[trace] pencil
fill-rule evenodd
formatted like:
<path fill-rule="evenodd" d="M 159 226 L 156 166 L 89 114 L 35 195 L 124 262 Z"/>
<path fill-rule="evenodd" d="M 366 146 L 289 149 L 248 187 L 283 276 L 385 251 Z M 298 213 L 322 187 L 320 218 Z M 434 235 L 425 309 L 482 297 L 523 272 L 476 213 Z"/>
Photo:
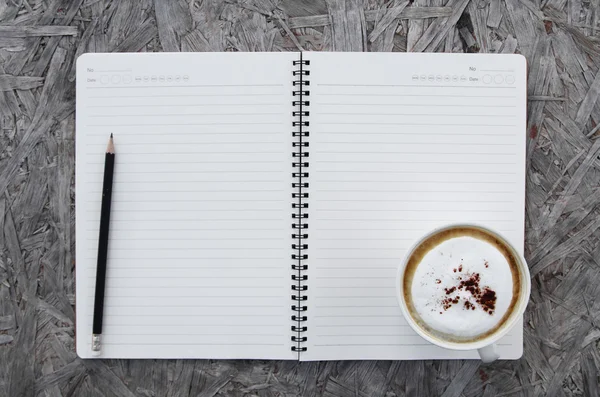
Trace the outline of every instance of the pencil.
<path fill-rule="evenodd" d="M 111 203 L 114 167 L 115 154 L 113 138 L 113 134 L 111 133 L 106 151 L 103 181 L 100 219 L 98 249 L 96 279 L 93 319 L 92 336 L 92 352 L 98 354 L 101 349 L 101 339 L 103 319 L 105 289 L 108 243 Z"/>

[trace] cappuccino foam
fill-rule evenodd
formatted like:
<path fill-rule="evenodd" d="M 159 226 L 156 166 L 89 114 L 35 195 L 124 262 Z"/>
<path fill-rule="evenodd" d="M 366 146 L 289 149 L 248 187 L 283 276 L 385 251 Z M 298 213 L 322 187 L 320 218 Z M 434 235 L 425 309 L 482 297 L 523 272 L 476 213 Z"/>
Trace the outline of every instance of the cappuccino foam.
<path fill-rule="evenodd" d="M 496 329 L 505 321 L 516 300 L 518 280 L 515 280 L 514 264 L 509 262 L 510 258 L 491 242 L 468 235 L 458 235 L 442 241 L 424 253 L 414 269 L 410 289 L 413 310 L 417 313 L 425 327 L 442 338 L 457 341 L 470 341 L 482 338 Z"/>

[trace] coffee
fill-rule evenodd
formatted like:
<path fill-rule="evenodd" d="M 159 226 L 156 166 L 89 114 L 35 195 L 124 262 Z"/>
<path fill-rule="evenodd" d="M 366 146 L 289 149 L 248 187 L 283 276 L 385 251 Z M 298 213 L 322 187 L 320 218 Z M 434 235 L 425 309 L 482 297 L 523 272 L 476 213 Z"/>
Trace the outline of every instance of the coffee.
<path fill-rule="evenodd" d="M 403 277 L 403 292 L 409 313 L 420 327 L 435 338 L 456 343 L 470 343 L 483 339 L 498 330 L 509 318 L 519 300 L 521 284 L 518 260 L 504 243 L 494 236 L 480 229 L 473 227 L 457 227 L 442 231 L 429 237 L 416 248 L 408 260 Z"/>

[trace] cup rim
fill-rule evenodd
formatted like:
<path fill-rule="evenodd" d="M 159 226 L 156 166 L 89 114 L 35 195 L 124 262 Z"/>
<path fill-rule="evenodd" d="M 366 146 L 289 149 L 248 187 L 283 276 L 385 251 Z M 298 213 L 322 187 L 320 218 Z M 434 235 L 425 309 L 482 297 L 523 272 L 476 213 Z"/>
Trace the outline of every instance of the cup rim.
<path fill-rule="evenodd" d="M 424 234 L 412 244 L 399 265 L 397 270 L 396 281 L 396 296 L 403 315 L 410 327 L 423 338 L 431 343 L 441 347 L 453 350 L 476 350 L 493 344 L 506 335 L 515 325 L 521 318 L 525 311 L 529 301 L 530 296 L 531 284 L 530 274 L 527 262 L 524 257 L 510 242 L 503 234 L 487 226 L 473 222 L 459 222 L 457 223 L 451 223 L 440 226 Z M 418 246 L 424 241 L 434 235 L 443 231 L 460 227 L 469 227 L 479 229 L 499 238 L 512 252 L 519 261 L 519 265 L 524 281 L 524 287 L 515 311 L 504 326 L 498 331 L 481 340 L 473 342 L 453 342 L 441 340 L 432 336 L 420 327 L 410 314 L 404 296 L 404 273 L 408 260 Z"/>

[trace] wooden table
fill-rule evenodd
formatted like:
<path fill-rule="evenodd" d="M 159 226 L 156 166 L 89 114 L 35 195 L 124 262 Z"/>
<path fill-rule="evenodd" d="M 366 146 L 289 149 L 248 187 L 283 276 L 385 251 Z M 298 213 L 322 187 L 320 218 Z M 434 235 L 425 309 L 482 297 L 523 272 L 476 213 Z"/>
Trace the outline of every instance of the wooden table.
<path fill-rule="evenodd" d="M 600 100 L 600 7 L 598 1 L 469 0 L 437 0 L 391 1 L 327 0 L 225 0 L 147 0 L 125 1 L 87 0 L 0 0 L 0 396 L 263 396 L 304 395 L 327 396 L 572 396 L 598 396 L 600 321 L 600 158 Z M 522 53 L 529 59 L 526 250 L 533 278 L 532 297 L 526 316 L 524 357 L 518 361 L 483 365 L 476 361 L 358 362 L 305 363 L 266 361 L 82 361 L 74 353 L 74 160 L 75 58 L 85 52 L 132 51 L 286 51 L 299 49 L 349 51 L 421 51 Z"/>

